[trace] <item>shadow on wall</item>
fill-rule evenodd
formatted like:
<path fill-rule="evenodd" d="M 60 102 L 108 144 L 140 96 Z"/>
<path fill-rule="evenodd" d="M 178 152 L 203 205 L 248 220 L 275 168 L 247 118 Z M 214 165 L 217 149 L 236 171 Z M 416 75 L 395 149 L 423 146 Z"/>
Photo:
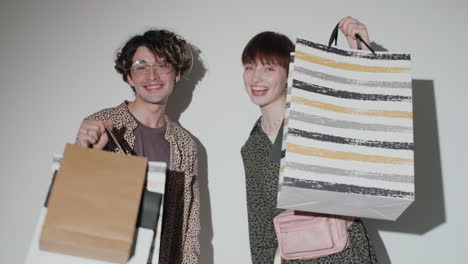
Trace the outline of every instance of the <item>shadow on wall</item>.
<path fill-rule="evenodd" d="M 209 264 L 213 264 L 214 259 L 212 242 L 213 234 L 213 230 L 210 197 L 208 186 L 208 159 L 206 149 L 198 138 L 189 132 L 197 145 L 198 155 L 198 167 L 199 175 L 198 175 L 200 195 L 200 215 L 201 225 L 200 244 L 201 256 L 200 263 Z M 167 115 L 174 121 L 180 125 L 179 119 L 181 115 L 188 107 L 192 100 L 193 91 L 194 91 L 197 85 L 203 78 L 206 72 L 206 69 L 200 56 L 201 52 L 196 46 L 191 45 L 194 59 L 191 73 L 188 76 L 188 78 L 183 77 L 176 86 L 174 91 L 169 100 L 167 110 Z"/>
<path fill-rule="evenodd" d="M 384 47 L 377 43 L 372 41 L 370 44 L 371 48 L 375 50 L 373 51 L 380 51 L 387 52 L 388 50 L 384 48 Z"/>
<path fill-rule="evenodd" d="M 166 111 L 167 115 L 173 120 L 178 123 L 181 115 L 188 107 L 192 100 L 192 96 L 197 84 L 202 80 L 206 72 L 206 69 L 200 56 L 201 52 L 196 46 L 190 44 L 192 51 L 193 59 L 193 63 L 191 71 L 187 77 L 182 77 L 176 85 L 172 95 L 170 96 Z"/>
<path fill-rule="evenodd" d="M 415 200 L 401 216 L 395 222 L 380 220 L 367 220 L 366 225 L 375 247 L 380 263 L 391 263 L 382 241 L 378 236 L 378 230 L 416 234 L 422 235 L 445 222 L 446 218 L 439 145 L 433 80 L 412 80 L 413 96 L 414 134 L 414 142 L 415 150 L 414 154 L 415 164 Z"/>
<path fill-rule="evenodd" d="M 378 233 L 379 230 L 385 231 L 417 234 L 422 235 L 440 225 L 446 221 L 440 154 L 434 88 L 434 84 L 433 80 L 418 80 L 412 79 L 413 106 L 414 144 L 415 176 L 415 200 L 401 216 L 395 221 L 390 221 L 370 219 L 365 220 L 366 226 L 376 251 L 379 262 L 384 264 L 391 263 L 390 259 L 383 242 Z M 389 51 L 376 42 L 371 42 L 371 47 L 376 51 Z"/>

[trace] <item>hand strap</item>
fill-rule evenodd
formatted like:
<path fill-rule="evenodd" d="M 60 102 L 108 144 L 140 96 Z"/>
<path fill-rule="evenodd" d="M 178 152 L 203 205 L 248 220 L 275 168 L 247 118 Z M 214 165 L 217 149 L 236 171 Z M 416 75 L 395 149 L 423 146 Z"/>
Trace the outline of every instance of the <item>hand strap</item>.
<path fill-rule="evenodd" d="M 337 45 L 337 41 L 339 29 L 339 22 L 334 29 L 330 37 L 328 44 L 328 48 L 330 48 L 334 40 L 335 43 L 335 47 Z M 376 54 L 375 52 L 366 41 L 365 42 L 359 34 L 356 34 L 355 37 L 356 37 L 357 47 L 360 51 L 362 49 L 361 42 L 365 44 L 368 49 L 375 55 Z"/>
<path fill-rule="evenodd" d="M 126 154 L 125 153 L 123 150 L 123 149 L 114 135 L 111 130 L 112 129 L 109 129 L 105 123 L 104 121 L 104 125 L 106 130 L 111 137 L 112 139 L 116 144 L 119 150 L 122 154 Z"/>

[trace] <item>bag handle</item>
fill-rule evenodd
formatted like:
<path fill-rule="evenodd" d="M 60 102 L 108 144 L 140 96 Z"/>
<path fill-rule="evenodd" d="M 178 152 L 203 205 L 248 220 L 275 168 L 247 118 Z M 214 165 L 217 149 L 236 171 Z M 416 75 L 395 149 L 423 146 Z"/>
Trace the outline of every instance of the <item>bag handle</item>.
<path fill-rule="evenodd" d="M 339 22 L 334 29 L 330 37 L 328 44 L 328 48 L 330 48 L 334 40 L 335 43 L 335 47 L 337 45 L 337 41 L 339 29 Z M 365 44 L 368 49 L 375 55 L 376 55 L 375 51 L 373 50 L 367 42 L 363 40 L 361 36 L 359 34 L 355 34 L 356 38 L 357 46 L 358 50 L 362 50 L 361 42 Z"/>
<path fill-rule="evenodd" d="M 123 149 L 114 135 L 111 130 L 112 129 L 109 129 L 105 123 L 104 121 L 104 125 L 106 130 L 111 137 L 112 139 L 116 144 L 119 150 L 122 154 L 126 154 L 125 153 L 123 150 Z"/>

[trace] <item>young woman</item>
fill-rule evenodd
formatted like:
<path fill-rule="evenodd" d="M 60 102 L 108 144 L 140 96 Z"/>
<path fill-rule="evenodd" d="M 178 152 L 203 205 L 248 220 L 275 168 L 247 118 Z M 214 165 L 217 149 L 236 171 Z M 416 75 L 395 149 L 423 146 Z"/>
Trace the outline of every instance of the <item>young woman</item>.
<path fill-rule="evenodd" d="M 278 135 L 283 122 L 286 103 L 286 93 L 288 69 L 290 58 L 290 52 L 294 51 L 294 44 L 284 35 L 272 32 L 262 32 L 251 39 L 244 49 L 242 56 L 242 62 L 244 66 L 243 76 L 245 88 L 252 102 L 260 107 L 261 114 L 241 151 L 243 159 L 246 177 L 247 202 L 251 256 L 253 264 L 292 263 L 377 263 L 376 257 L 361 220 L 356 219 L 349 230 L 349 244 L 347 249 L 339 253 L 316 259 L 308 260 L 282 260 L 277 253 L 278 245 L 272 218 L 284 211 L 276 207 L 279 171 L 279 157 L 274 155 L 275 149 L 280 148 L 282 136 Z M 359 34 L 365 41 L 369 43 L 368 33 L 365 25 L 350 17 L 345 17 L 340 22 L 340 29 L 346 37 L 351 48 L 356 48 L 355 34 Z"/>

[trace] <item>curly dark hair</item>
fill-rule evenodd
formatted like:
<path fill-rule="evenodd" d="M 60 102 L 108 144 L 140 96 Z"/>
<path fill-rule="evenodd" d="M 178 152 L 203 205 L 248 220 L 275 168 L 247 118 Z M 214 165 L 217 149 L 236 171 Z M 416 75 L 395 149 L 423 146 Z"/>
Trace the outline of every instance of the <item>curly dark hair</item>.
<path fill-rule="evenodd" d="M 117 52 L 115 63 L 115 68 L 118 73 L 122 75 L 123 80 L 128 83 L 128 76 L 130 72 L 132 64 L 132 59 L 137 49 L 142 46 L 147 48 L 156 56 L 160 57 L 173 66 L 176 71 L 181 77 L 185 75 L 190 71 L 193 62 L 192 53 L 190 46 L 182 37 L 172 32 L 165 30 L 153 30 L 155 29 L 147 31 L 141 35 L 134 36 L 127 41 L 121 50 Z"/>
<path fill-rule="evenodd" d="M 274 32 L 269 31 L 265 31 L 260 33 L 256 35 L 248 42 L 243 51 L 241 60 L 244 65 L 248 63 L 253 63 L 258 61 L 264 64 L 276 64 L 281 66 L 288 71 L 288 67 L 290 60 L 290 53 L 294 51 L 294 45 L 290 39 L 286 36 L 282 34 Z"/>

